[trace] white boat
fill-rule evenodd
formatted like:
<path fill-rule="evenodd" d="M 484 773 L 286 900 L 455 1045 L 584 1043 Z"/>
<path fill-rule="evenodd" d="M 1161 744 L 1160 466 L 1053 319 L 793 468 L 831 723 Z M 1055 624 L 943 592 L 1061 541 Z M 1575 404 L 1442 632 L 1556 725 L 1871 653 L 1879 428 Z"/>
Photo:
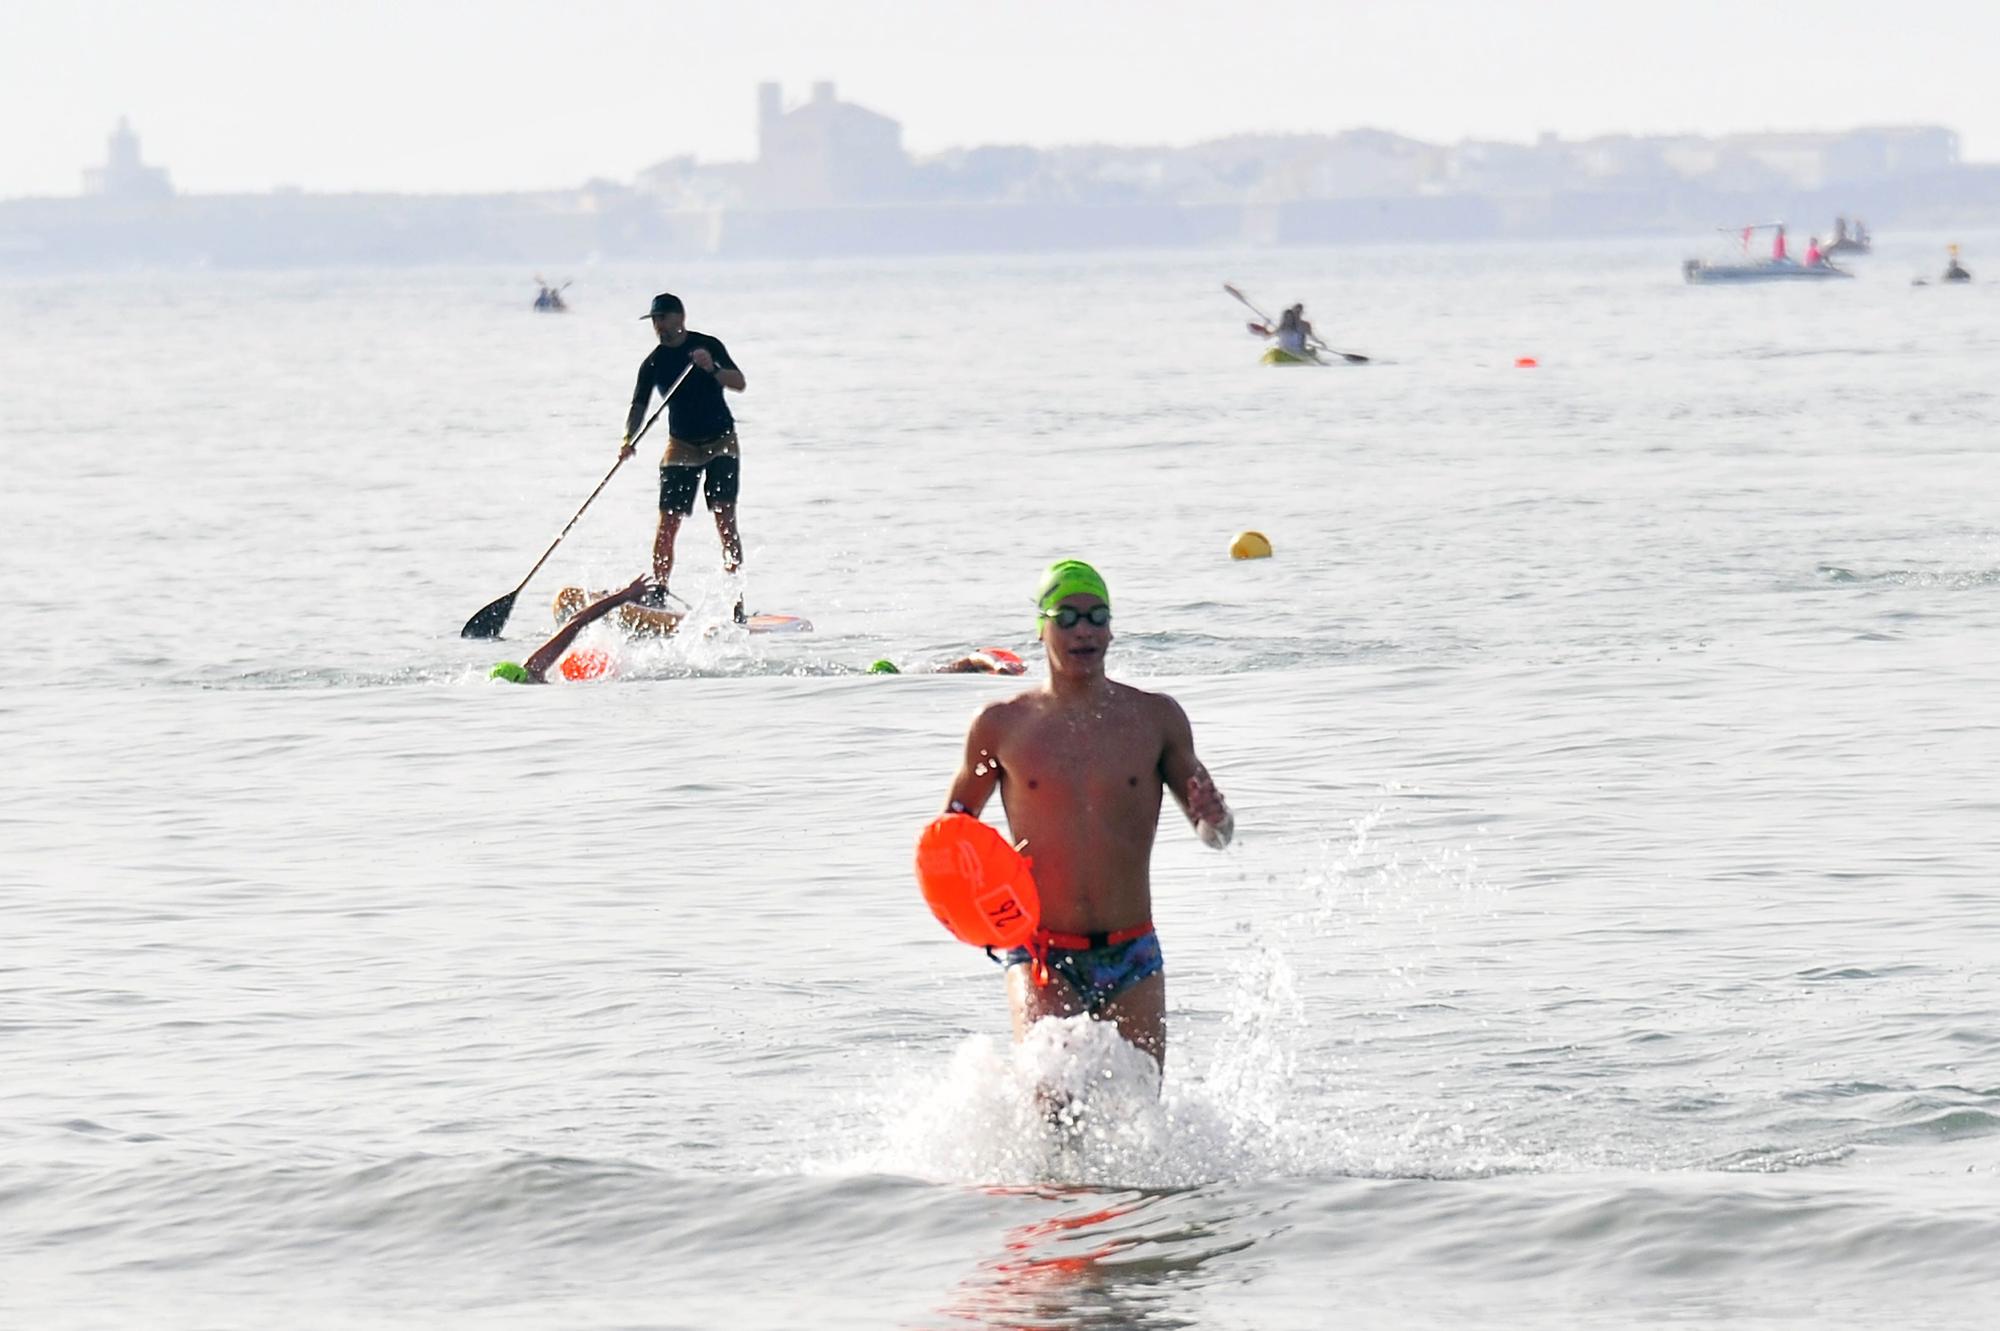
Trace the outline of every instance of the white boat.
<path fill-rule="evenodd" d="M 1814 281 L 1851 278 L 1853 274 L 1828 262 L 1822 252 L 1818 262 L 1809 265 L 1792 258 L 1787 252 L 1785 222 L 1752 223 L 1740 228 L 1720 228 L 1724 233 L 1740 236 L 1741 256 L 1724 262 L 1690 258 L 1682 263 L 1684 279 L 1691 284 L 1732 284 L 1779 281 Z M 1751 254 L 1752 238 L 1761 231 L 1776 232 L 1771 254 L 1767 258 Z"/>
<path fill-rule="evenodd" d="M 1808 266 L 1789 259 L 1770 259 L 1729 262 L 1714 262 L 1688 258 L 1683 265 L 1683 275 L 1690 284 L 1728 284 L 1785 281 L 1816 281 L 1832 279 L 1851 279 L 1854 274 L 1824 261 L 1817 265 Z"/>

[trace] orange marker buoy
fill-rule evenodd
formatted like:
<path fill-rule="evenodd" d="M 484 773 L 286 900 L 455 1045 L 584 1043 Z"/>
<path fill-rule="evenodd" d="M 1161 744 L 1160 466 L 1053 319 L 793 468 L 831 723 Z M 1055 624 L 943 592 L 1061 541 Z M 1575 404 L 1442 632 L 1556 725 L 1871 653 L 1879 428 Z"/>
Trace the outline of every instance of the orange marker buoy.
<path fill-rule="evenodd" d="M 927 824 L 916 847 L 916 875 L 925 900 L 936 918 L 959 940 L 979 947 L 1012 948 L 1027 943 L 1039 923 L 1039 895 L 1032 876 L 1032 862 L 1013 848 L 996 829 L 967 813 L 947 813 Z"/>
<path fill-rule="evenodd" d="M 1516 368 L 1537 368 L 1539 363 L 1535 357 L 1529 356 L 1517 357 L 1515 364 Z"/>
<path fill-rule="evenodd" d="M 981 648 L 970 654 L 970 659 L 981 664 L 992 673 L 1009 676 L 1018 676 L 1026 673 L 1026 664 L 1018 654 L 1008 649 L 990 646 Z"/>
<path fill-rule="evenodd" d="M 586 681 L 605 677 L 611 673 L 613 664 L 610 654 L 600 649 L 586 648 L 571 652 L 562 659 L 559 669 L 564 678 L 573 681 Z"/>

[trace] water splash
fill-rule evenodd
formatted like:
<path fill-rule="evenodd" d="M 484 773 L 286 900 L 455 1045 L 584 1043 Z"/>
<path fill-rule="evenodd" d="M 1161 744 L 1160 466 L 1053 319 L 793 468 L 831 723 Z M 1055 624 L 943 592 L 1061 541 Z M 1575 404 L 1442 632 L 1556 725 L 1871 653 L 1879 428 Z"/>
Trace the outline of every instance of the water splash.
<path fill-rule="evenodd" d="M 1123 1040 L 1111 1024 L 1079 1016 L 1038 1022 L 1021 1042 L 1005 1049 L 984 1035 L 964 1039 L 941 1075 L 914 1074 L 885 1093 L 882 1102 L 895 1106 L 880 1118 L 878 1144 L 832 1168 L 913 1175 L 925 1179 L 995 1185 L 1055 1184 L 1104 1188 L 1180 1188 L 1223 1178 L 1260 1177 L 1282 1172 L 1281 1115 L 1268 1098 L 1275 1078 L 1256 1078 L 1242 1066 L 1162 1077 L 1152 1058 Z"/>

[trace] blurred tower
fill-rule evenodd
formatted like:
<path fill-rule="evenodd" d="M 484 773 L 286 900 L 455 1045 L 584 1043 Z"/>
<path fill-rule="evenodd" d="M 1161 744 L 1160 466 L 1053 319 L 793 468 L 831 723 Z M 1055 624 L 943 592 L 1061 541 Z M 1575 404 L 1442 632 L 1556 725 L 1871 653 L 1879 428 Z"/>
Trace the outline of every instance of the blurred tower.
<path fill-rule="evenodd" d="M 164 168 L 146 166 L 141 159 L 138 140 L 127 119 L 122 117 L 108 139 L 106 161 L 104 167 L 87 169 L 84 173 L 84 193 L 120 200 L 144 200 L 170 197 L 174 191 Z"/>
<path fill-rule="evenodd" d="M 760 83 L 758 101 L 759 156 L 752 176 L 754 201 L 763 207 L 796 208 L 877 202 L 897 198 L 908 185 L 911 163 L 901 144 L 901 127 L 895 120 L 838 99 L 833 81 L 814 82 L 810 101 L 788 111 L 783 107 L 781 86 L 774 82 Z"/>

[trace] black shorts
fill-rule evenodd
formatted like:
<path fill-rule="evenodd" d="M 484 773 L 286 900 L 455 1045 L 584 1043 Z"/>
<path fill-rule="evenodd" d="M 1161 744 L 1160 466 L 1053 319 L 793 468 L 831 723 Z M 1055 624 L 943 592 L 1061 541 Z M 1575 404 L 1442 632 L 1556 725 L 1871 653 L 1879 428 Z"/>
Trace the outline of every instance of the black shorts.
<path fill-rule="evenodd" d="M 712 511 L 720 506 L 736 503 L 740 481 L 740 457 L 721 454 L 700 465 L 673 465 L 660 467 L 659 507 L 661 511 L 687 515 L 692 512 L 697 491 L 706 472 L 706 505 Z"/>

